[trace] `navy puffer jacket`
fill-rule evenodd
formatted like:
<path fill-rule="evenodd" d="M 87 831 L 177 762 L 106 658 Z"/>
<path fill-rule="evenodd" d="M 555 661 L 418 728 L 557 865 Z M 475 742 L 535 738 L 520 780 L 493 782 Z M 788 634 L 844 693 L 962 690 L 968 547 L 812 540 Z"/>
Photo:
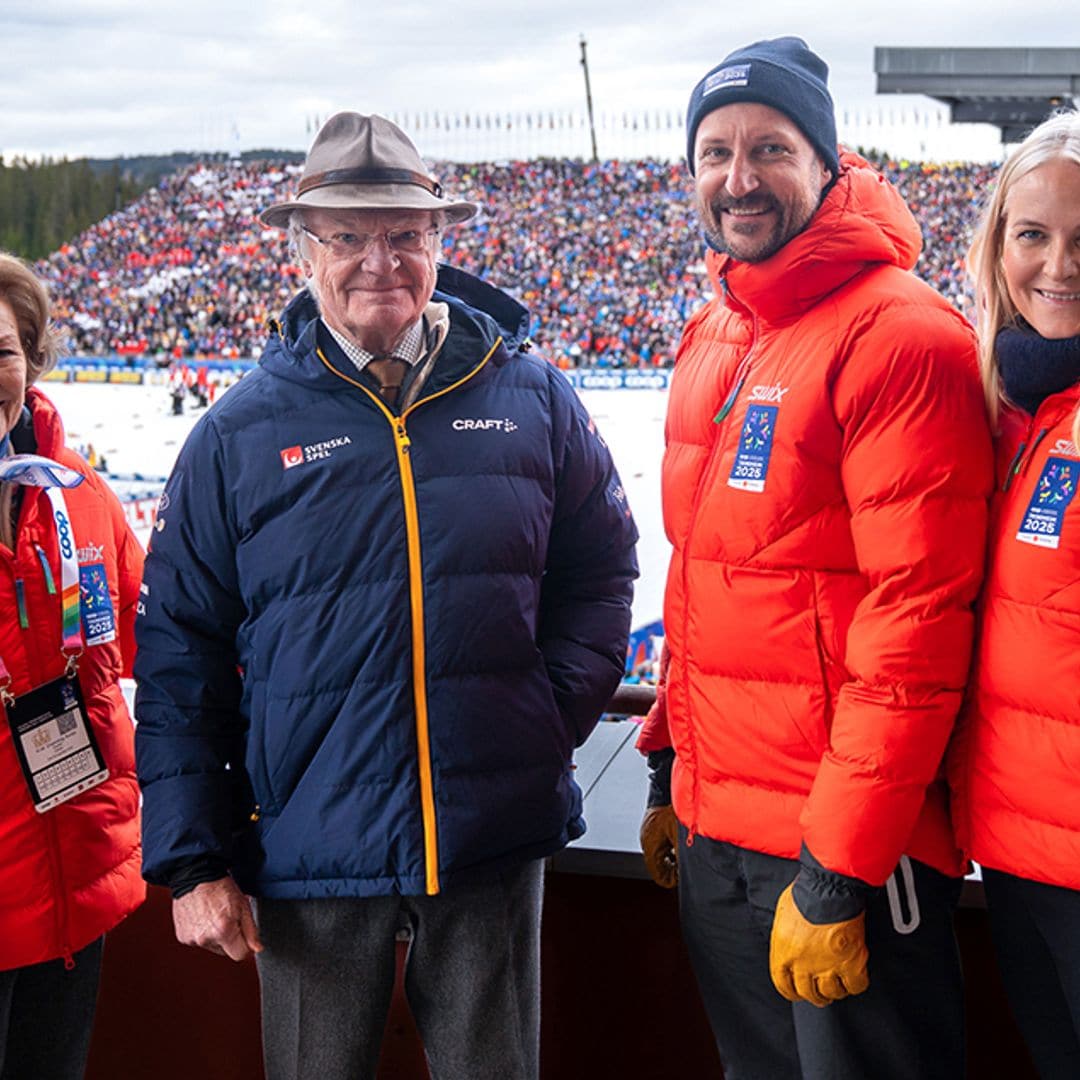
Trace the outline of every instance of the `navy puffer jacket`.
<path fill-rule="evenodd" d="M 316 308 L 306 292 L 293 299 L 260 362 L 195 427 L 166 486 L 147 564 L 137 632 L 137 756 L 144 797 L 144 874 L 165 884 L 178 869 L 202 859 L 220 861 L 252 895 L 288 897 L 435 893 L 472 871 L 552 853 L 585 830 L 570 761 L 620 678 L 629 623 L 636 533 L 611 456 L 562 374 L 524 352 L 525 311 L 514 300 L 461 272 L 442 268 L 434 299 L 450 305 L 450 332 L 419 400 L 396 417 L 362 384 L 349 364 L 318 348 Z"/>

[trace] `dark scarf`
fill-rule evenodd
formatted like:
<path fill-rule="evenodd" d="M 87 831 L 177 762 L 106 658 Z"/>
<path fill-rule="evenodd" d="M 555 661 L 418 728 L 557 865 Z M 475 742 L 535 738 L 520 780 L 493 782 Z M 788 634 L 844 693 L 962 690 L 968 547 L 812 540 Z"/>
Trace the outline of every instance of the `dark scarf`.
<path fill-rule="evenodd" d="M 995 340 L 995 351 L 1006 394 L 1010 400 L 1029 414 L 1034 415 L 1041 404 L 1048 396 L 1066 389 L 1080 380 L 1080 336 L 1061 339 L 1046 339 L 1020 319 L 1015 326 L 1006 326 L 999 331 Z"/>

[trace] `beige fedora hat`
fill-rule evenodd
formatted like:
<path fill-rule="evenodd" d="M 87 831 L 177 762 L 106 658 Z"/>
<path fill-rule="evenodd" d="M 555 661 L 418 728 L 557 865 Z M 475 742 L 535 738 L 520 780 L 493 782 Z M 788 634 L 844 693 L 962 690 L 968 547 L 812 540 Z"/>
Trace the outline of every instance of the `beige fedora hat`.
<path fill-rule="evenodd" d="M 307 156 L 295 200 L 272 205 L 260 214 L 260 220 L 270 227 L 287 228 L 291 211 L 299 209 L 415 209 L 444 211 L 450 224 L 465 221 L 477 213 L 478 205 L 468 201 L 452 201 L 443 197 L 441 185 L 429 176 L 416 148 L 402 130 L 384 117 L 342 111 L 328 119 L 318 133 Z"/>

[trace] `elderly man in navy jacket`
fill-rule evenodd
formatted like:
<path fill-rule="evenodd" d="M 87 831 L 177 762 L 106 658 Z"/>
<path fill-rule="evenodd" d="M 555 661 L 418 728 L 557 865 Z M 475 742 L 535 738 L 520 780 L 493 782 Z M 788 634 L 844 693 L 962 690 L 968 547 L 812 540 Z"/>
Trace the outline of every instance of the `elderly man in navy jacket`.
<path fill-rule="evenodd" d="M 295 199 L 264 211 L 265 224 L 288 229 L 307 282 L 274 326 L 259 365 L 195 426 L 162 496 L 138 617 L 138 764 L 144 795 L 145 876 L 172 889 L 178 938 L 236 959 L 258 954 L 268 1077 L 368 1077 L 374 1074 L 395 971 L 395 935 L 411 936 L 405 987 L 436 1078 L 536 1078 L 542 861 L 585 830 L 571 760 L 620 678 L 628 629 L 636 532 L 605 443 L 559 371 L 528 353 L 528 314 L 516 301 L 464 273 L 435 265 L 440 231 L 475 214 L 475 204 L 447 199 L 404 134 L 386 119 L 343 112 L 328 121 L 312 145 Z"/>

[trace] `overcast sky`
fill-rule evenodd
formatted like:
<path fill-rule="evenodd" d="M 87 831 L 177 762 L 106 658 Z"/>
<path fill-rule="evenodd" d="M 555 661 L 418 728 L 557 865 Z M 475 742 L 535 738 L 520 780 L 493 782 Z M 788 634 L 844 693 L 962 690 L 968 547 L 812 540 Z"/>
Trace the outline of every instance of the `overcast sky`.
<path fill-rule="evenodd" d="M 595 110 L 683 110 L 691 85 L 733 48 L 764 37 L 799 33 L 828 61 L 837 109 L 889 105 L 898 99 L 874 99 L 873 46 L 1080 46 L 1080 4 L 1056 0 L 875 0 L 851 5 L 832 0 L 721 0 L 693 3 L 682 0 L 458 0 L 452 4 L 405 0 L 323 0 L 315 5 L 283 0 L 239 4 L 230 0 L 0 0 L 0 39 L 6 61 L 0 69 L 0 153 L 72 157 L 262 147 L 306 149 L 312 116 L 324 118 L 339 109 L 402 114 L 415 110 L 520 113 L 583 109 L 584 91 L 578 36 L 586 36 Z"/>

